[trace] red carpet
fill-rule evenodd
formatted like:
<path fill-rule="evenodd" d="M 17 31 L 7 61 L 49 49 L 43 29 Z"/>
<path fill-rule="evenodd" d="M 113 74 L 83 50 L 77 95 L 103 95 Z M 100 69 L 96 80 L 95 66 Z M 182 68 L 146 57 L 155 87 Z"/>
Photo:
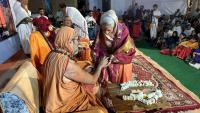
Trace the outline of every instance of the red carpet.
<path fill-rule="evenodd" d="M 144 80 L 150 80 L 156 85 L 155 87 L 163 92 L 163 98 L 162 98 L 155 104 L 148 106 L 143 104 L 139 102 L 127 101 L 123 101 L 120 97 L 125 94 L 127 95 L 127 92 L 129 92 L 132 90 L 130 88 L 129 91 L 120 91 L 120 89 L 119 85 L 115 85 L 113 84 L 108 87 L 113 106 L 116 112 L 130 112 L 134 113 L 143 112 L 163 112 L 161 113 L 170 112 L 186 111 L 198 109 L 200 108 L 200 103 L 199 98 L 198 98 L 181 84 L 176 80 L 167 72 L 161 67 L 152 60 L 147 57 L 143 55 L 137 55 L 133 61 L 133 72 L 137 79 Z"/>

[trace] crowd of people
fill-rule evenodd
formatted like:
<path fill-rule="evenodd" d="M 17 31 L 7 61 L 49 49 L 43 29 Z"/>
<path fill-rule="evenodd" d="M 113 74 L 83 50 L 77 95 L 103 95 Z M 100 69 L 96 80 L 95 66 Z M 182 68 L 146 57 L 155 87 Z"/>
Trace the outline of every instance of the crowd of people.
<path fill-rule="evenodd" d="M 195 12 L 191 14 L 184 14 L 186 15 L 181 14 L 180 9 L 178 9 L 171 15 L 165 15 L 160 13 L 158 5 L 153 5 L 153 9 L 152 10 L 146 9 L 145 10 L 143 5 L 139 7 L 137 3 L 133 6 L 135 6 L 134 16 L 130 16 L 133 15 L 130 11 L 130 9 L 124 12 L 123 16 L 123 20 L 126 24 L 130 26 L 129 29 L 132 34 L 134 39 L 136 39 L 141 35 L 143 35 L 143 37 L 147 37 L 146 39 L 151 45 L 152 46 L 161 49 L 161 54 L 169 55 L 173 55 L 191 64 L 200 63 L 199 49 L 200 39 L 200 10 L 197 8 Z"/>

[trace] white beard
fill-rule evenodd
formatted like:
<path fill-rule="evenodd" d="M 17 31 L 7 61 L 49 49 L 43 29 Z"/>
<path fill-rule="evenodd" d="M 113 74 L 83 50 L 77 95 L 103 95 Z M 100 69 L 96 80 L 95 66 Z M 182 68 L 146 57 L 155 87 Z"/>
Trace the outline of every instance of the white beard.
<path fill-rule="evenodd" d="M 73 55 L 77 55 L 79 51 L 78 47 L 74 47 L 74 50 Z"/>

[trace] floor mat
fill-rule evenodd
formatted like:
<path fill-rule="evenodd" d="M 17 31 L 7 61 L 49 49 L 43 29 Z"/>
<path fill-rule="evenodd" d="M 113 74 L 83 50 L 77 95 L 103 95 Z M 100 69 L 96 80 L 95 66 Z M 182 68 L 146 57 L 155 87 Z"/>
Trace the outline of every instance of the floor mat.
<path fill-rule="evenodd" d="M 148 112 L 146 111 L 153 112 L 170 112 L 187 111 L 191 110 L 198 109 L 200 108 L 200 103 L 199 98 L 190 91 L 187 89 L 169 73 L 151 59 L 143 54 L 143 53 L 139 52 L 139 54 L 135 56 L 134 60 L 133 61 L 133 74 L 135 75 L 137 79 L 144 80 L 150 80 L 154 82 L 154 84 L 158 84 L 155 86 L 163 92 L 163 98 L 158 101 L 157 104 L 155 104 L 148 106 L 143 104 L 139 102 L 128 101 L 124 101 L 119 97 L 125 94 L 130 91 L 120 91 L 120 89 L 119 85 L 113 84 L 109 85 L 108 90 L 109 88 L 110 97 L 112 101 L 113 105 L 114 108 L 116 112 L 134 112 L 132 113 L 139 112 Z"/>

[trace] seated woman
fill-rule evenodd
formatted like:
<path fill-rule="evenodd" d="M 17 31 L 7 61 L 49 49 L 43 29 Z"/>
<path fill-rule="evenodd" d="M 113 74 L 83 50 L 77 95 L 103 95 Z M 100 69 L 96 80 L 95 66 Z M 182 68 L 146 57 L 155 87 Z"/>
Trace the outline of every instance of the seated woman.
<path fill-rule="evenodd" d="M 97 80 L 98 79 L 100 75 L 101 69 L 109 65 L 108 58 L 103 58 L 100 62 L 96 70 L 93 75 L 90 74 L 81 69 L 72 59 L 77 52 L 78 50 L 77 41 L 78 37 L 75 37 L 75 32 L 72 28 L 68 27 L 61 27 L 61 28 L 58 33 L 56 38 L 55 41 L 56 50 L 51 52 L 48 56 L 45 62 L 44 67 L 44 73 L 46 76 L 44 83 L 43 102 L 44 102 L 45 110 L 46 113 L 59 113 L 74 112 L 88 110 L 97 108 L 102 110 L 104 112 L 108 112 L 103 107 L 101 103 L 94 94 L 92 94 L 86 91 L 83 84 L 96 84 Z"/>
<path fill-rule="evenodd" d="M 193 30 L 191 34 L 188 38 L 190 40 L 186 41 L 185 41 L 179 44 L 180 45 L 185 46 L 183 47 L 188 47 L 193 49 L 197 49 L 199 45 L 198 44 L 197 39 L 198 41 L 198 37 L 195 30 Z"/>
<path fill-rule="evenodd" d="M 193 31 L 191 37 L 192 38 L 187 38 L 185 34 L 182 33 L 180 36 L 180 44 L 177 46 L 173 52 L 173 55 L 177 55 L 177 57 L 184 60 L 185 59 L 190 56 L 191 53 L 193 49 L 197 49 L 198 47 L 198 43 L 196 38 L 195 31 Z"/>
<path fill-rule="evenodd" d="M 109 56 L 113 58 L 109 59 L 113 61 L 112 62 L 108 67 L 103 69 L 102 72 L 102 82 L 108 81 L 106 82 L 122 83 L 131 80 L 132 76 L 132 63 L 131 63 L 135 53 L 135 49 L 133 41 L 129 35 L 129 33 L 128 29 L 125 24 L 121 23 L 118 23 L 118 19 L 114 11 L 113 10 L 109 10 L 109 11 L 104 13 L 101 18 L 100 25 L 101 28 L 96 40 L 94 50 L 96 57 L 98 63 L 98 59 L 102 56 Z"/>
<path fill-rule="evenodd" d="M 179 32 L 175 31 L 171 34 L 173 35 L 167 38 L 166 39 L 166 47 L 171 50 L 172 49 L 175 47 L 179 39 L 178 34 L 178 33 Z"/>

